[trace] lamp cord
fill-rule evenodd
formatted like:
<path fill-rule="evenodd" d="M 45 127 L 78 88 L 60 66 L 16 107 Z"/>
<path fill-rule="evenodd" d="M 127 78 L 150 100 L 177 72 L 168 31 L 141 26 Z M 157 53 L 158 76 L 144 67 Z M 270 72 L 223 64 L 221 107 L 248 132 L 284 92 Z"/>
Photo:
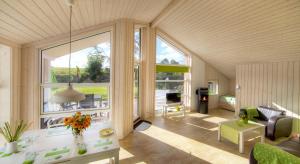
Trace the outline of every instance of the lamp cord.
<path fill-rule="evenodd" d="M 70 21 L 69 19 L 70 23 L 69 21 L 70 29 L 70 33 L 69 31 L 70 37 L 69 35 L 70 39 L 69 37 L 70 40 L 69 45 L 69 53 L 70 51 L 69 58 L 69 86 L 71 82 L 71 55 L 72 53 L 71 48 L 72 40 L 71 39 L 72 35 L 71 31 L 72 31 L 71 25 L 72 15 L 72 5 L 70 5 Z"/>

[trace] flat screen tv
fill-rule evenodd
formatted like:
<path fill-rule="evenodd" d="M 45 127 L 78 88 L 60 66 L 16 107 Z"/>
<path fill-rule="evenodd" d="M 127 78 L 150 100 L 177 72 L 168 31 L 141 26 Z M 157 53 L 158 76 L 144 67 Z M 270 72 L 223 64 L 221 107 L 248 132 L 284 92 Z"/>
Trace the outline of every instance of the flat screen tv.
<path fill-rule="evenodd" d="M 180 103 L 181 101 L 181 93 L 166 93 L 166 96 L 167 104 L 174 103 Z"/>

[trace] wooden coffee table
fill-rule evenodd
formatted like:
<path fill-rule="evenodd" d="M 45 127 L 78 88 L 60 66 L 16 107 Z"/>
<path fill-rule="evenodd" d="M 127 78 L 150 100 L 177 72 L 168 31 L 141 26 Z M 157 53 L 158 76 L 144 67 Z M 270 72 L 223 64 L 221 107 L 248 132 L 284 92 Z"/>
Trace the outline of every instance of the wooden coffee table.
<path fill-rule="evenodd" d="M 224 121 L 219 123 L 218 130 L 218 141 L 221 141 L 221 137 L 226 139 L 234 143 L 239 145 L 239 151 L 240 153 L 244 153 L 244 136 L 246 132 L 251 132 L 249 131 L 258 132 L 258 134 L 261 138 L 261 143 L 264 143 L 265 137 L 265 125 L 261 124 L 251 121 L 248 122 L 248 124 L 243 124 L 245 123 L 239 122 L 241 121 L 236 119 L 234 120 Z"/>

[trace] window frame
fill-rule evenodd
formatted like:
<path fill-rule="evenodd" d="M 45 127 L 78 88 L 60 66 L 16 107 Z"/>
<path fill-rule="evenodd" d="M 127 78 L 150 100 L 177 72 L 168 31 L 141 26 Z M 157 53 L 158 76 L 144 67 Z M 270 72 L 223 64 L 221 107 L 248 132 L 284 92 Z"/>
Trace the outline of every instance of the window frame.
<path fill-rule="evenodd" d="M 166 64 L 164 65 L 177 66 L 187 66 L 191 68 L 191 54 L 186 48 L 179 44 L 172 38 L 171 38 L 166 34 L 163 32 L 159 30 L 156 32 L 155 43 L 156 45 L 156 41 L 157 37 L 158 37 L 168 45 L 175 49 L 176 50 L 182 53 L 186 59 L 184 65 L 182 64 L 175 64 L 177 65 L 171 64 Z M 182 80 L 156 80 L 156 72 L 155 75 L 155 86 L 157 82 L 165 82 L 169 83 L 176 82 L 183 82 L 183 86 L 184 86 L 182 94 L 182 100 L 188 110 L 190 106 L 190 105 L 191 83 L 191 69 L 189 69 L 189 72 L 184 73 L 184 79 Z M 155 101 L 155 109 L 153 110 L 156 110 L 156 98 Z M 155 59 L 155 65 L 158 64 Z M 157 55 L 156 51 L 155 53 L 155 57 Z M 155 89 L 156 91 L 156 86 Z"/>
<path fill-rule="evenodd" d="M 107 87 L 108 95 L 108 107 L 95 109 L 95 108 L 88 109 L 84 109 L 83 112 L 87 113 L 110 112 L 110 116 L 112 113 L 112 97 L 113 77 L 113 73 L 114 67 L 113 69 L 114 50 L 113 45 L 114 47 L 114 39 L 113 41 L 114 35 L 114 31 L 112 27 L 102 29 L 98 30 L 79 35 L 73 37 L 72 42 L 74 42 L 92 37 L 94 37 L 98 35 L 100 36 L 105 33 L 110 33 L 110 81 L 108 84 L 107 82 L 101 83 L 73 83 L 71 84 L 75 87 L 80 86 L 95 86 L 100 87 L 102 86 Z M 39 127 L 41 124 L 41 118 L 54 117 L 62 117 L 69 116 L 73 114 L 77 111 L 82 111 L 81 109 L 68 111 L 45 112 L 44 111 L 44 89 L 46 88 L 57 87 L 65 87 L 69 84 L 67 83 L 54 83 L 44 82 L 44 78 L 43 77 L 44 73 L 43 62 L 43 58 L 42 54 L 43 50 L 45 50 L 63 45 L 68 44 L 69 44 L 67 40 L 65 39 L 61 39 L 63 40 L 57 42 L 54 44 L 48 44 L 48 46 L 46 46 L 38 48 L 38 52 L 39 62 L 38 66 L 39 72 L 39 102 L 40 106 L 39 115 Z M 111 115 L 109 119 L 110 121 L 111 119 Z"/>
<path fill-rule="evenodd" d="M 208 83 L 212 83 L 213 87 L 212 91 L 211 92 L 210 88 L 208 84 L 208 89 L 209 95 L 218 95 L 219 93 L 219 84 L 218 80 L 208 80 L 207 84 Z"/>
<path fill-rule="evenodd" d="M 134 70 L 136 66 L 137 68 L 138 66 L 138 83 L 139 87 L 138 94 L 138 106 L 137 104 L 138 110 L 138 118 L 136 120 L 132 120 L 134 121 L 138 120 L 141 117 L 142 113 L 142 89 L 143 91 L 142 84 L 142 61 L 143 55 L 142 44 L 142 27 L 135 25 L 134 28 L 134 36 L 137 29 L 139 32 L 139 48 L 140 46 L 139 59 L 137 60 L 135 60 L 135 54 L 133 51 L 134 65 Z M 133 93 L 133 99 L 135 99 L 135 93 Z M 135 78 L 134 81 L 134 85 L 133 85 L 135 88 Z M 134 104 L 133 105 L 133 111 L 134 109 Z M 132 102 L 134 103 L 134 101 Z"/>

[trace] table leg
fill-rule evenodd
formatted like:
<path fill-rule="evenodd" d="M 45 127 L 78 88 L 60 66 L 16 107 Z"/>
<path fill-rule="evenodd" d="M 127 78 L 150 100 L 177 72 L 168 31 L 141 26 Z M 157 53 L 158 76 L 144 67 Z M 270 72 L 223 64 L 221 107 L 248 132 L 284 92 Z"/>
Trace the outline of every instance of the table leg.
<path fill-rule="evenodd" d="M 185 106 L 182 106 L 183 110 L 183 116 L 185 116 Z"/>
<path fill-rule="evenodd" d="M 218 128 L 218 141 L 221 141 L 221 125 L 219 123 Z"/>
<path fill-rule="evenodd" d="M 119 164 L 119 152 L 115 154 L 114 158 L 114 162 L 115 164 Z"/>
<path fill-rule="evenodd" d="M 240 153 L 244 153 L 244 136 L 242 132 L 239 132 L 239 151 Z"/>
<path fill-rule="evenodd" d="M 265 127 L 262 127 L 261 130 L 261 143 L 264 143 L 265 139 Z"/>
<path fill-rule="evenodd" d="M 112 158 L 109 159 L 109 164 L 114 164 L 114 159 Z"/>

